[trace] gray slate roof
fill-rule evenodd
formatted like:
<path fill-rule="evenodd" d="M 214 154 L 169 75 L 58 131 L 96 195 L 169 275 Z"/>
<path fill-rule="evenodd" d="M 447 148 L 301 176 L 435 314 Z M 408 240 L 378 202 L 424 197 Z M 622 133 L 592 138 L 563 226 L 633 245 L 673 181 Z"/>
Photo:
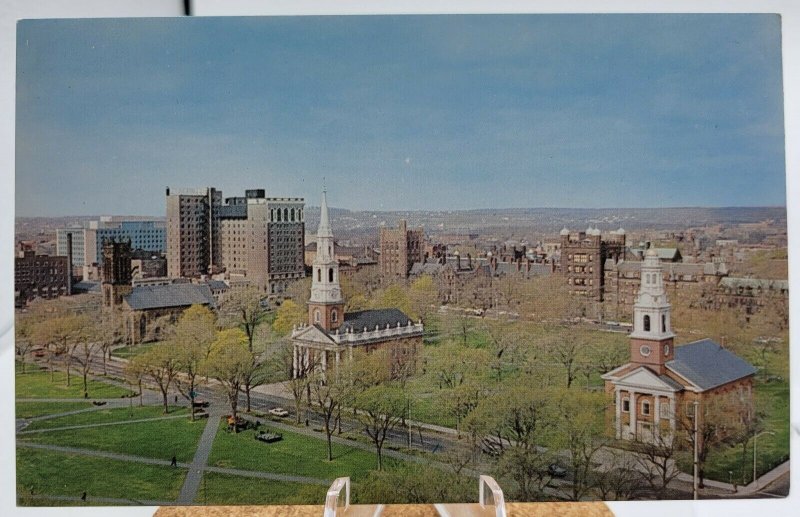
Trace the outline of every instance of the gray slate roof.
<path fill-rule="evenodd" d="M 668 368 L 705 390 L 713 388 L 753 374 L 757 371 L 751 364 L 729 351 L 710 339 L 704 339 L 675 348 L 675 358 L 665 364 Z"/>
<path fill-rule="evenodd" d="M 215 307 L 214 299 L 208 285 L 188 284 L 177 284 L 134 287 L 131 292 L 125 299 L 132 310 L 144 310 L 165 308 L 182 307 L 198 304 Z"/>
<path fill-rule="evenodd" d="M 398 321 L 402 327 L 408 325 L 410 318 L 397 308 L 388 308 L 386 309 L 378 309 L 350 312 L 345 314 L 343 325 L 340 328 L 340 332 L 347 332 L 350 328 L 354 332 L 362 332 L 365 326 L 368 331 L 373 331 L 377 325 L 380 329 L 384 329 L 388 323 L 391 328 L 397 327 Z"/>

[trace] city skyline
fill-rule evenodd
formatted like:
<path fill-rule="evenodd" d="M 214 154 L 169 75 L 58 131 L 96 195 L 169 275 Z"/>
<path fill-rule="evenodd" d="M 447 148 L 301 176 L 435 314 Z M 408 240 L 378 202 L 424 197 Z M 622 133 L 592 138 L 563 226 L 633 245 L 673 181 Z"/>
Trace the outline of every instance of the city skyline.
<path fill-rule="evenodd" d="M 573 208 L 719 206 L 786 206 L 779 16 L 771 15 L 490 15 L 478 16 L 296 17 L 251 19 L 25 21 L 19 24 L 16 216 L 74 216 L 119 213 L 155 215 L 164 214 L 163 188 L 215 186 L 228 193 L 258 186 L 272 195 L 304 197 L 314 207 L 323 175 L 337 206 L 356 211 L 449 210 L 550 207 Z"/>

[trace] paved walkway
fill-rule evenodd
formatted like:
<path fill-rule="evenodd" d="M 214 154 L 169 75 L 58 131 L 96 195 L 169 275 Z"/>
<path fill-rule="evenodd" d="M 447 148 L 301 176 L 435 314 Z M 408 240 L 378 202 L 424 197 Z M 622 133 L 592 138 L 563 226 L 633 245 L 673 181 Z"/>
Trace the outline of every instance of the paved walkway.
<path fill-rule="evenodd" d="M 16 446 L 27 448 L 53 451 L 58 452 L 121 461 L 159 466 L 171 466 L 171 460 L 144 457 L 133 455 L 95 450 L 18 441 Z M 240 469 L 217 467 L 212 467 L 205 465 L 199 470 L 244 477 L 254 478 L 328 486 L 333 480 L 292 475 Z M 194 460 L 192 463 L 180 462 L 176 463 L 178 468 L 189 469 L 194 465 Z M 187 503 L 181 501 L 177 501 L 170 504 L 191 504 L 192 500 Z"/>
<path fill-rule="evenodd" d="M 32 494 L 17 499 L 40 499 L 49 501 L 54 500 L 61 501 L 76 502 L 84 504 L 97 503 L 103 503 L 103 505 L 131 505 L 154 506 L 168 506 L 177 504 L 173 501 L 137 500 L 131 499 L 87 496 L 85 501 L 80 497 L 74 496 L 52 495 Z"/>
<path fill-rule="evenodd" d="M 220 422 L 222 414 L 221 410 L 215 409 L 210 412 L 207 423 L 199 441 L 194 458 L 188 472 L 177 501 L 180 504 L 192 504 L 197 496 L 198 491 L 204 470 L 206 466 Z"/>
<path fill-rule="evenodd" d="M 149 418 L 145 419 L 128 420 L 77 425 L 50 428 L 22 431 L 17 432 L 17 435 L 24 435 L 58 431 L 90 428 L 140 423 L 149 422 L 180 418 L 186 418 L 187 414 L 183 414 L 177 415 Z"/>

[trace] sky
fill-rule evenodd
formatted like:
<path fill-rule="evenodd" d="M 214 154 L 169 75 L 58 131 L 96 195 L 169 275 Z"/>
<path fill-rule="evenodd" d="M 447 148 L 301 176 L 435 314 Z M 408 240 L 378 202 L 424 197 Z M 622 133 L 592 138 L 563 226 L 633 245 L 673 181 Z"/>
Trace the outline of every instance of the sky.
<path fill-rule="evenodd" d="M 331 206 L 356 210 L 451 210 L 481 208 L 557 207 L 776 206 L 786 205 L 780 17 L 775 15 L 449 15 L 445 16 L 399 16 L 61 20 L 28 20 L 18 24 L 16 180 L 16 216 L 45 216 L 114 214 L 165 215 L 164 188 L 218 187 L 227 196 L 243 195 L 244 188 L 265 188 L 270 196 L 299 196 L 316 206 L 324 182 Z"/>

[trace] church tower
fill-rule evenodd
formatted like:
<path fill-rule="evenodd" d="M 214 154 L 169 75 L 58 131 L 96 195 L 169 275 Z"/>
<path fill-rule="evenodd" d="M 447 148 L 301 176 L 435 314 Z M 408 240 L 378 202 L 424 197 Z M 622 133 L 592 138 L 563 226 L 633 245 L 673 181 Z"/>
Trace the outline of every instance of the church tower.
<path fill-rule="evenodd" d="M 631 357 L 631 362 L 645 366 L 653 370 L 660 375 L 665 373 L 665 363 L 674 358 L 674 351 L 673 342 L 674 334 L 671 329 L 670 313 L 671 307 L 667 300 L 666 293 L 663 283 L 663 273 L 661 264 L 655 250 L 651 249 L 647 251 L 641 270 L 640 287 L 634 308 L 633 331 L 630 335 Z"/>
<path fill-rule="evenodd" d="M 344 317 L 344 304 L 339 283 L 339 276 L 338 263 L 335 257 L 333 235 L 331 230 L 325 189 L 323 190 L 321 204 L 320 221 L 317 233 L 317 246 L 316 255 L 312 265 L 312 279 L 311 296 L 308 303 L 309 325 L 317 325 L 329 332 L 335 330 L 342 324 Z"/>

